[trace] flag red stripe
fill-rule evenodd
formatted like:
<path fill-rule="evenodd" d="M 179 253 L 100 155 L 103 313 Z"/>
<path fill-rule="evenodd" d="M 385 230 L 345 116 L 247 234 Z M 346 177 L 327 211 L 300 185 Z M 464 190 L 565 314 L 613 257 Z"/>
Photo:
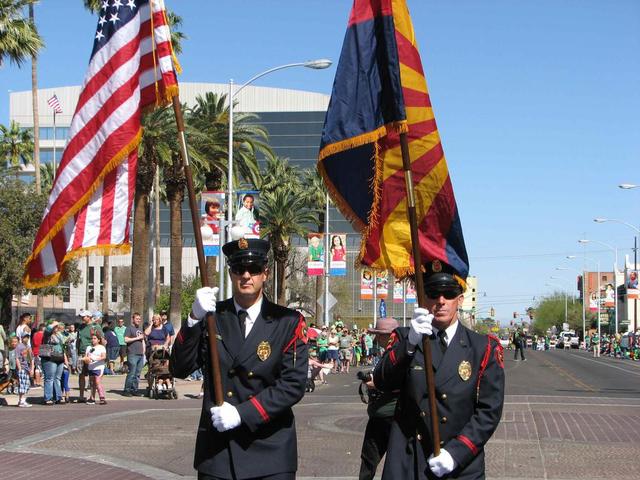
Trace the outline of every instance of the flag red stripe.
<path fill-rule="evenodd" d="M 424 76 L 424 73 L 420 55 L 416 47 L 406 37 L 396 30 L 396 41 L 400 63 L 407 66 Z"/>
<path fill-rule="evenodd" d="M 140 41 L 137 36 L 128 43 L 121 47 L 101 69 L 93 75 L 81 92 L 76 108 L 76 113 L 95 95 L 114 74 L 116 70 L 134 57 L 137 53 L 139 49 Z M 134 73 L 133 78 L 138 77 Z"/>
<path fill-rule="evenodd" d="M 407 107 L 431 107 L 430 97 L 427 92 L 422 92 L 412 89 L 403 86 L 403 95 L 406 108 Z"/>
<path fill-rule="evenodd" d="M 86 205 L 85 208 L 81 209 L 76 217 L 76 221 L 74 241 L 73 250 L 81 248 L 83 244 L 86 224 L 86 220 L 87 210 Z"/>
<path fill-rule="evenodd" d="M 107 140 L 99 150 L 92 161 L 91 168 L 85 168 L 60 194 L 42 222 L 47 228 L 40 228 L 39 234 L 36 238 L 35 245 L 39 244 L 43 238 L 53 226 L 53 222 L 57 219 L 61 218 L 77 201 L 77 196 L 72 192 L 86 192 L 90 187 L 95 178 L 95 172 L 98 171 L 102 172 L 111 159 L 127 145 L 131 142 L 138 130 L 140 123 L 139 112 L 136 112 L 124 123 L 109 136 Z"/>
<path fill-rule="evenodd" d="M 117 177 L 117 169 L 114 169 L 105 177 L 103 191 L 101 207 L 101 217 L 100 230 L 98 238 L 98 244 L 111 244 L 111 238 L 112 226 L 110 221 L 108 220 L 113 218 L 114 203 L 115 195 L 115 185 Z"/>
<path fill-rule="evenodd" d="M 361 23 L 382 15 L 388 16 L 392 15 L 391 0 L 355 0 L 348 23 L 349 27 L 357 23 Z"/>
<path fill-rule="evenodd" d="M 120 105 L 124 103 L 135 94 L 138 87 L 139 78 L 135 74 L 118 89 L 114 92 L 104 104 L 96 113 L 82 128 L 76 135 L 71 138 L 63 154 L 59 168 L 64 169 L 69 163 L 91 140 L 100 129 L 104 123 Z M 130 140 L 126 140 L 126 144 Z"/>

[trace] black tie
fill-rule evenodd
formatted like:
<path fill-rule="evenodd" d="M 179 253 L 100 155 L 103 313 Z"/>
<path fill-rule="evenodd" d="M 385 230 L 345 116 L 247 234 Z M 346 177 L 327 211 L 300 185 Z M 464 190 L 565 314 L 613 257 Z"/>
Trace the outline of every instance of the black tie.
<path fill-rule="evenodd" d="M 248 317 L 248 312 L 244 310 L 240 310 L 238 313 L 239 322 L 242 335 L 243 339 L 245 337 L 246 325 L 245 325 L 247 317 Z"/>
<path fill-rule="evenodd" d="M 439 330 L 437 334 L 441 350 L 443 354 L 446 352 L 448 346 L 446 340 L 445 335 L 446 337 L 446 331 L 444 330 Z"/>

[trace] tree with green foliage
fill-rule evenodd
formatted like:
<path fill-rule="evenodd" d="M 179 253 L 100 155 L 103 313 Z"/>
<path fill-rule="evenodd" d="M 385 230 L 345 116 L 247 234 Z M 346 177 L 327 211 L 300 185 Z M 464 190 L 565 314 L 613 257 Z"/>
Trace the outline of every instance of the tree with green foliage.
<path fill-rule="evenodd" d="M 190 275 L 182 278 L 181 284 L 182 288 L 180 299 L 180 317 L 184 319 L 189 315 L 195 296 L 197 289 L 201 288 L 200 278 L 194 275 Z M 169 287 L 163 287 L 163 288 L 156 306 L 156 311 L 169 311 L 171 300 Z"/>
<path fill-rule="evenodd" d="M 43 47 L 43 42 L 37 31 L 36 25 L 23 15 L 27 7 L 38 1 L 36 0 L 0 0 L 0 69 L 4 64 L 6 59 L 20 67 L 24 61 L 35 56 L 39 50 Z"/>
<path fill-rule="evenodd" d="M 0 253 L 0 280 L 1 322 L 6 325 L 11 321 L 11 302 L 12 296 L 24 293 L 22 280 L 24 272 L 24 263 L 32 250 L 32 245 L 46 205 L 47 195 L 37 195 L 33 186 L 9 176 L 0 176 Z M 75 263 L 71 262 L 63 275 L 64 279 L 77 284 L 78 272 Z M 59 289 L 55 288 L 33 290 L 39 294 L 60 294 Z"/>
<path fill-rule="evenodd" d="M 291 249 L 291 238 L 295 235 L 306 237 L 308 230 L 308 225 L 316 219 L 315 209 L 308 207 L 302 194 L 303 188 L 299 169 L 287 160 L 273 155 L 267 155 L 266 162 L 258 187 L 261 192 L 260 214 L 262 223 L 260 235 L 268 237 L 275 263 L 275 274 L 278 280 L 276 295 L 276 303 L 285 304 L 286 280 L 286 266 Z"/>
<path fill-rule="evenodd" d="M 15 173 L 19 172 L 20 165 L 27 165 L 31 163 L 34 146 L 32 135 L 29 130 L 22 130 L 17 122 L 11 121 L 10 126 L 0 125 L 0 157 L 2 164 L 0 168 L 9 168 Z"/>
<path fill-rule="evenodd" d="M 561 292 L 554 292 L 552 295 L 541 298 L 535 308 L 535 315 L 532 325 L 534 333 L 540 335 L 544 335 L 551 327 L 555 326 L 558 331 L 562 330 L 562 325 L 565 321 L 565 294 Z M 567 304 L 567 321 L 570 329 L 574 329 L 577 333 L 582 331 L 582 303 L 578 300 L 574 298 L 569 298 Z"/>

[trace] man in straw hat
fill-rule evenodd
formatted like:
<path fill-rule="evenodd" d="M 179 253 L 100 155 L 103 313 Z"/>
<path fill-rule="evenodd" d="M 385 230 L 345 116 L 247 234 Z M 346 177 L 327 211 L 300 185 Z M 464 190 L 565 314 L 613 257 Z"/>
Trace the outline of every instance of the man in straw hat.
<path fill-rule="evenodd" d="M 200 479 L 258 479 L 281 480 L 294 479 L 297 468 L 297 441 L 292 407 L 304 396 L 307 378 L 308 358 L 305 320 L 298 312 L 276 305 L 264 297 L 263 287 L 268 275 L 267 258 L 269 243 L 264 240 L 240 238 L 224 245 L 223 250 L 229 266 L 233 297 L 216 303 L 217 288 L 202 288 L 197 291 L 190 315 L 177 335 L 172 354 L 172 370 L 177 377 L 184 378 L 204 366 L 204 397 L 197 438 L 194 464 Z M 204 318 L 208 312 L 215 312 L 218 335 L 218 351 L 225 403 L 221 406 L 214 406 L 214 395 L 209 362 L 209 351 Z"/>
<path fill-rule="evenodd" d="M 385 392 L 402 387 L 389 440 L 389 447 L 383 473 L 383 480 L 404 478 L 421 479 L 437 477 L 473 479 L 485 478 L 484 446 L 497 427 L 501 417 L 504 395 L 503 349 L 496 337 L 478 334 L 460 324 L 457 311 L 462 305 L 466 281 L 453 268 L 435 259 L 425 266 L 424 287 L 427 299 L 425 308 L 415 308 L 410 327 L 395 329 L 382 361 L 374 372 L 374 385 Z M 439 455 L 434 457 L 433 452 L 431 425 L 421 338 L 428 335 L 431 348 L 437 409 L 441 438 Z"/>
<path fill-rule="evenodd" d="M 373 480 L 378 465 L 387 450 L 389 435 L 397 401 L 399 390 L 388 392 L 382 392 L 376 389 L 373 383 L 370 373 L 366 380 L 362 380 L 364 384 L 369 390 L 367 412 L 369 419 L 365 431 L 361 453 L 361 462 L 359 480 Z M 395 319 L 388 317 L 378 319 L 374 327 L 367 330 L 370 334 L 374 335 L 375 345 L 383 349 L 388 344 L 391 334 L 399 325 Z"/>

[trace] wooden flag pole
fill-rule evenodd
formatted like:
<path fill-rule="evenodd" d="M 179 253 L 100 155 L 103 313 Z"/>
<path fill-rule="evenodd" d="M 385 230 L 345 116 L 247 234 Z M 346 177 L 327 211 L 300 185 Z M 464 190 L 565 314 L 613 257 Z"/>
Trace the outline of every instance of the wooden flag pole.
<path fill-rule="evenodd" d="M 419 307 L 426 307 L 426 295 L 424 289 L 424 282 L 422 274 L 422 262 L 419 242 L 417 216 L 416 212 L 415 199 L 408 143 L 406 133 L 400 133 L 400 141 L 403 165 L 407 194 L 407 206 L 409 221 L 412 246 L 412 251 L 415 274 L 415 283 Z M 432 430 L 433 454 L 437 457 L 440 453 L 440 440 L 439 423 L 435 393 L 434 376 L 432 364 L 431 345 L 430 340 L 427 336 L 423 336 L 422 343 L 431 422 Z"/>
<path fill-rule="evenodd" d="M 196 248 L 202 286 L 205 287 L 209 286 L 206 263 L 200 226 L 199 210 L 197 206 L 193 182 L 193 176 L 189 161 L 186 142 L 183 115 L 179 98 L 177 95 L 172 98 L 172 104 L 177 125 L 181 156 L 186 179 L 189 203 L 196 244 Z M 212 312 L 208 312 L 205 318 L 207 329 L 210 355 L 211 373 L 213 384 L 215 405 L 221 406 L 224 402 L 218 352 L 216 323 L 215 316 Z"/>

